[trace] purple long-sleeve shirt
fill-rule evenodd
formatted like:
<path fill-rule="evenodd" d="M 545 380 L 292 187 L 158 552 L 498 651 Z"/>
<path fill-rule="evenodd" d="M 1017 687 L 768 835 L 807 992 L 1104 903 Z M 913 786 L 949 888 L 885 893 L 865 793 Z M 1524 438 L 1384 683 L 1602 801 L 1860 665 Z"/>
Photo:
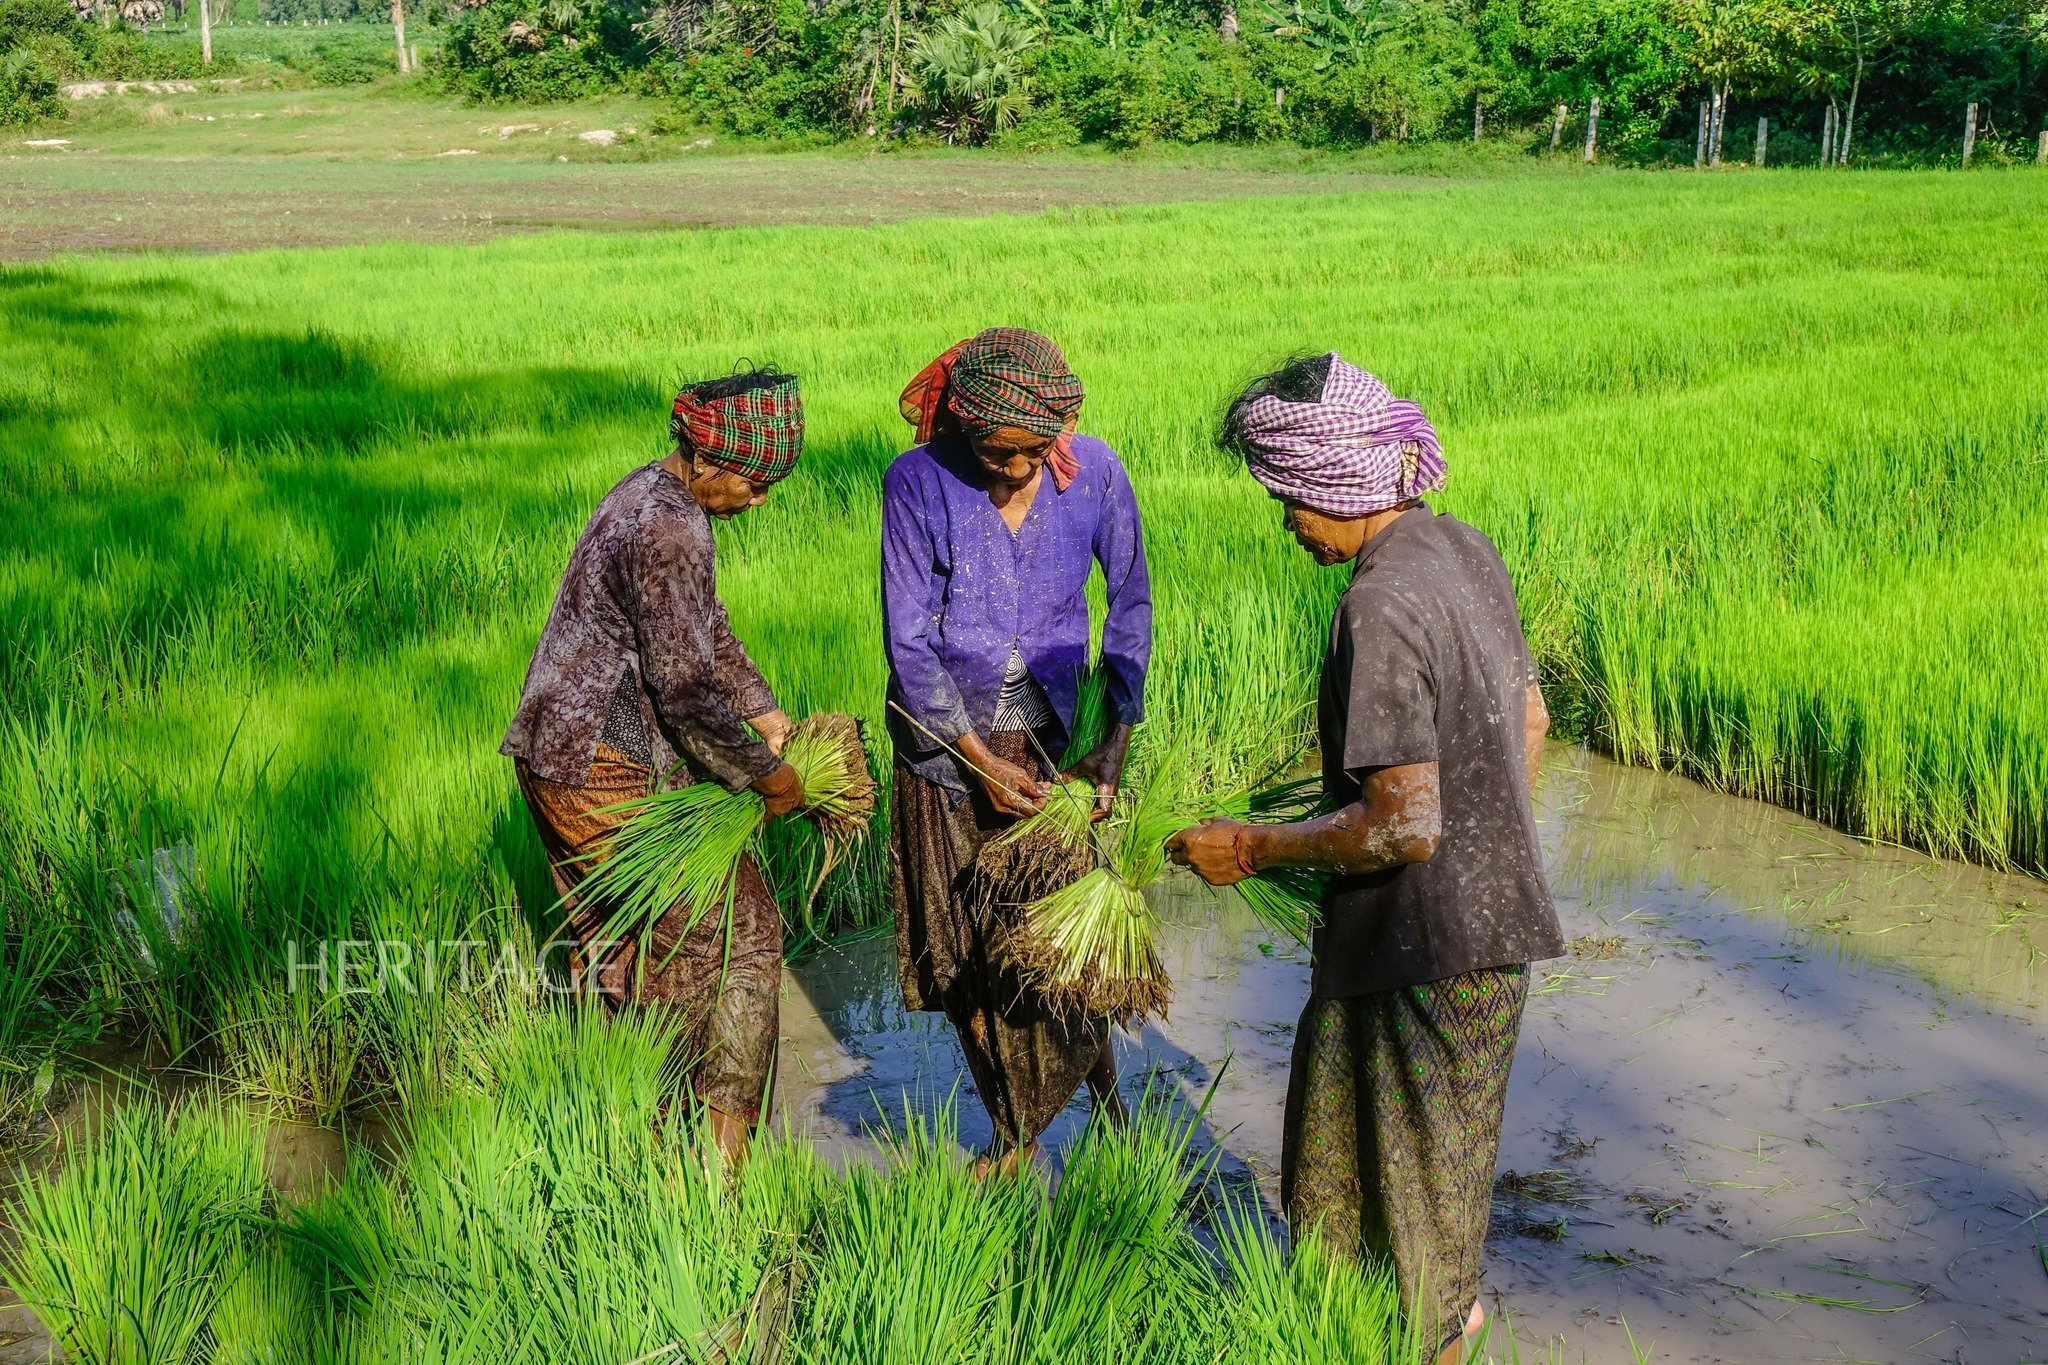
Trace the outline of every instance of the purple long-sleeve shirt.
<path fill-rule="evenodd" d="M 883 480 L 882 589 L 891 696 L 937 737 L 951 743 L 970 733 L 988 733 L 1013 646 L 1047 697 L 1063 725 L 1071 729 L 1079 685 L 1089 666 L 1089 616 L 1085 589 L 1092 565 L 1101 564 L 1108 594 L 1101 653 L 1114 720 L 1134 724 L 1142 720 L 1144 683 L 1151 651 L 1151 599 L 1138 512 L 1128 477 L 1112 449 L 1098 439 L 1076 435 L 1071 442 L 1080 473 L 1062 492 L 1047 474 L 1014 535 L 979 483 L 971 454 L 956 438 L 910 449 L 892 463 Z M 921 775 L 954 791 L 965 790 L 965 778 L 943 748 L 890 710 L 889 729 L 898 753 Z"/>

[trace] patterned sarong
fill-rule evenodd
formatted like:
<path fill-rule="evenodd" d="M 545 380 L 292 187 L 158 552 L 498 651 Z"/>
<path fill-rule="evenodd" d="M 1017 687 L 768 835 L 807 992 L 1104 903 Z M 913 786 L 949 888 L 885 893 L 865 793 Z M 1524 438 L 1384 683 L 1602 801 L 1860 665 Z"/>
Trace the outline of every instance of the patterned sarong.
<path fill-rule="evenodd" d="M 1392 1260 L 1404 1305 L 1426 1340 L 1447 1343 L 1459 1334 L 1477 1294 L 1507 1087 L 1526 996 L 1526 966 L 1474 971 L 1441 981 L 1346 999 L 1311 997 L 1298 1024 L 1285 1120 L 1281 1197 L 1297 1237 L 1317 1228 L 1329 1250 Z"/>

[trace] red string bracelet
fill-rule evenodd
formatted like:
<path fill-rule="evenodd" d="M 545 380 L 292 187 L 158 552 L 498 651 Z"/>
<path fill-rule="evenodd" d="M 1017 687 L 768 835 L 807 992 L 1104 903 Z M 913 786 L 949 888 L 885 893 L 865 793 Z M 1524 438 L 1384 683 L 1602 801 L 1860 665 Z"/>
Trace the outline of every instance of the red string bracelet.
<path fill-rule="evenodd" d="M 1257 872 L 1249 860 L 1244 849 L 1243 836 L 1248 827 L 1241 824 L 1233 832 L 1233 850 L 1238 869 L 1247 877 L 1255 876 Z"/>

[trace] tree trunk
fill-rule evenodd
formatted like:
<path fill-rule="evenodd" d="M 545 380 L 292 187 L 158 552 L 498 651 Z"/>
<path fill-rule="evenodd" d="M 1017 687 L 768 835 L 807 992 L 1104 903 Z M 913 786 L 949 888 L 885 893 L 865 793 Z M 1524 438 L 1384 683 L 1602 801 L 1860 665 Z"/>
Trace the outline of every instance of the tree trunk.
<path fill-rule="evenodd" d="M 2037 155 L 2037 165 L 2048 165 L 2048 129 L 2044 129 L 2039 135 Z"/>
<path fill-rule="evenodd" d="M 1847 110 L 1841 119 L 1836 151 L 1837 164 L 1847 166 L 1853 132 L 1863 68 L 1862 58 L 1859 54 Z"/>
<path fill-rule="evenodd" d="M 1473 110 L 1473 140 L 1476 144 L 1482 139 L 1483 127 L 1483 109 L 1481 95 L 1475 91 Z"/>
<path fill-rule="evenodd" d="M 396 40 L 398 70 L 401 75 L 409 74 L 411 69 L 408 56 L 405 34 L 403 0 L 391 0 L 391 17 Z"/>
<path fill-rule="evenodd" d="M 902 47 L 901 0 L 891 0 L 890 13 L 893 34 L 888 88 L 887 109 L 893 115 L 900 84 L 900 63 Z"/>
<path fill-rule="evenodd" d="M 1587 128 L 1583 158 L 1585 163 L 1590 164 L 1595 161 L 1597 145 L 1597 132 L 1600 104 L 1599 96 L 1595 95 L 1590 97 Z"/>
<path fill-rule="evenodd" d="M 210 66 L 212 58 L 211 7 L 212 0 L 197 0 L 199 10 L 203 66 Z"/>
<path fill-rule="evenodd" d="M 1839 109 L 1831 96 L 1824 116 L 1821 143 L 1820 164 L 1825 167 L 1833 164 L 1834 147 L 1839 119 Z"/>
<path fill-rule="evenodd" d="M 1961 165 L 1967 169 L 1973 154 L 1978 122 L 1978 103 L 1972 102 L 1967 105 Z"/>
<path fill-rule="evenodd" d="M 1717 84 L 1713 89 L 1711 123 L 1709 137 L 1709 165 L 1718 168 L 1722 163 L 1722 144 L 1727 108 L 1727 94 L 1725 84 Z"/>
<path fill-rule="evenodd" d="M 1550 151 L 1553 155 L 1560 150 L 1562 135 L 1568 115 L 1568 105 L 1561 103 L 1556 106 L 1550 141 Z"/>
<path fill-rule="evenodd" d="M 1236 5 L 1226 0 L 1218 26 L 1218 34 L 1221 41 L 1227 44 L 1235 43 L 1239 39 L 1240 25 Z"/>
<path fill-rule="evenodd" d="M 1764 168 L 1766 164 L 1766 151 L 1769 127 L 1768 117 L 1760 117 L 1758 121 L 1754 160 L 1754 165 L 1758 168 Z"/>
<path fill-rule="evenodd" d="M 1695 163 L 1696 168 L 1703 166 L 1706 160 L 1710 121 L 1710 102 L 1702 99 L 1699 109 L 1699 118 L 1696 142 Z"/>

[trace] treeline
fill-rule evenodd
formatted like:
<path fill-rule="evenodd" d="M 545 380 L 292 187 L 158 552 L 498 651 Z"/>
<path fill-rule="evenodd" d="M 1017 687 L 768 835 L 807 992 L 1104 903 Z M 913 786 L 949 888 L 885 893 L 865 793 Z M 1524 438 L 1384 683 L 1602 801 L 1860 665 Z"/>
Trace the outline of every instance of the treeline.
<path fill-rule="evenodd" d="M 1978 156 L 2032 159 L 2048 105 L 2048 10 L 2010 0 L 1002 0 L 520 0 L 483 0 L 451 9 L 442 78 L 479 100 L 550 99 L 628 86 L 676 95 L 685 115 L 738 133 L 789 138 L 924 138 L 1021 146 L 1283 140 L 1315 146 L 1501 135 L 1580 148 L 1596 97 L 1600 153 L 1643 162 L 1751 155 L 1756 119 L 1769 118 L 1780 157 L 1816 159 L 1826 138 L 1831 159 L 1922 161 L 1958 153 L 1968 106 L 1975 104 Z"/>

